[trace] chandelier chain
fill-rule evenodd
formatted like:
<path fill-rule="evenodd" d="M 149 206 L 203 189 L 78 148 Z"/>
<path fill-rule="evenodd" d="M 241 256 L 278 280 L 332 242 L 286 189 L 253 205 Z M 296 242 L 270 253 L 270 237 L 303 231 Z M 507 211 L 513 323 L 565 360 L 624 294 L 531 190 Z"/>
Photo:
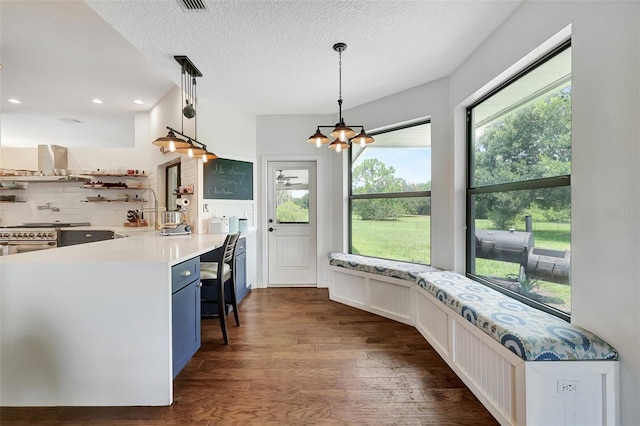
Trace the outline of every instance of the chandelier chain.
<path fill-rule="evenodd" d="M 339 100 L 342 101 L 342 52 L 340 49 L 339 54 Z"/>

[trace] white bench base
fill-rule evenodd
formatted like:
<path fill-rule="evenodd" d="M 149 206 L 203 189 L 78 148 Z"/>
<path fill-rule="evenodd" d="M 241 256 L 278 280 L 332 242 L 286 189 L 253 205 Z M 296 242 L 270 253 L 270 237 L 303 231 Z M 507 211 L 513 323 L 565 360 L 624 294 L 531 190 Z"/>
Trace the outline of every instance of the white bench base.
<path fill-rule="evenodd" d="M 618 394 L 618 362 L 601 360 L 593 361 L 525 361 L 414 283 L 394 278 L 332 266 L 329 288 L 329 299 L 413 326 L 418 330 L 498 421 L 504 425 L 614 425 L 619 423 Z M 577 382 L 578 392 L 571 394 L 558 393 L 559 381 Z"/>
<path fill-rule="evenodd" d="M 329 291 L 330 299 L 353 307 L 410 325 L 414 325 L 413 321 L 414 315 L 413 311 L 414 307 L 411 294 L 414 283 L 400 279 L 334 266 L 330 266 L 333 276 L 329 285 Z"/>

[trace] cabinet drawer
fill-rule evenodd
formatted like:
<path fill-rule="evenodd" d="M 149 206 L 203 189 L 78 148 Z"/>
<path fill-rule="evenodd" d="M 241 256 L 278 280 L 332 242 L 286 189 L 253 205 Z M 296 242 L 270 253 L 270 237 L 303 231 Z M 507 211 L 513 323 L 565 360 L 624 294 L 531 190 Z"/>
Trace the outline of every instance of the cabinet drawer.
<path fill-rule="evenodd" d="M 175 293 L 190 283 L 195 280 L 199 280 L 200 265 L 199 258 L 197 257 L 176 265 L 172 267 L 172 294 Z"/>
<path fill-rule="evenodd" d="M 236 253 L 246 252 L 246 238 L 243 237 L 238 240 L 236 244 Z"/>

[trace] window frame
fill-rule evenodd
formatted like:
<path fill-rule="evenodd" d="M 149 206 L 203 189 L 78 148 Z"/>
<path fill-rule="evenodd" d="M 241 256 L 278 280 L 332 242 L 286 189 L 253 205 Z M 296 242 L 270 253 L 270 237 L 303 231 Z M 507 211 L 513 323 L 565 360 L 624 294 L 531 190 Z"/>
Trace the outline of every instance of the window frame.
<path fill-rule="evenodd" d="M 431 190 L 410 192 L 395 192 L 367 194 L 354 194 L 353 191 L 352 181 L 353 165 L 352 149 L 348 149 L 348 177 L 347 181 L 348 187 L 348 206 L 347 210 L 348 218 L 348 252 L 352 255 L 353 231 L 352 221 L 353 215 L 353 200 L 377 199 L 398 198 L 427 198 L 431 199 Z M 425 118 L 413 122 L 394 126 L 378 131 L 369 132 L 369 135 L 374 136 L 426 124 L 431 124 L 431 118 Z M 368 257 L 397 261 L 404 261 L 397 259 L 381 258 L 376 256 L 366 255 Z M 431 246 L 431 237 L 428 245 Z"/>
<path fill-rule="evenodd" d="M 465 275 L 469 278 L 534 308 L 553 315 L 570 323 L 571 314 L 524 296 L 499 285 L 481 276 L 470 273 L 472 262 L 475 257 L 475 222 L 473 197 L 478 194 L 501 193 L 522 190 L 547 189 L 561 187 L 571 187 L 571 174 L 548 177 L 515 182 L 511 182 L 479 186 L 472 186 L 474 174 L 474 166 L 471 153 L 474 148 L 473 128 L 471 118 L 473 109 L 508 86 L 546 63 L 571 46 L 571 39 L 568 39 L 547 52 L 537 60 L 515 74 L 468 106 L 465 111 L 466 125 L 466 164 L 467 168 L 466 185 L 466 243 L 465 252 L 466 256 L 465 269 Z"/>
<path fill-rule="evenodd" d="M 174 204 L 170 209 L 170 201 L 172 201 L 173 196 L 179 198 L 178 194 L 171 192 L 169 178 L 170 180 L 170 175 L 169 171 L 174 168 L 176 169 L 176 188 L 173 189 L 177 190 L 181 185 L 181 162 L 179 161 L 174 163 L 170 164 L 165 167 L 165 174 L 164 178 L 165 182 L 165 202 L 167 210 L 174 210 L 178 207 Z"/>

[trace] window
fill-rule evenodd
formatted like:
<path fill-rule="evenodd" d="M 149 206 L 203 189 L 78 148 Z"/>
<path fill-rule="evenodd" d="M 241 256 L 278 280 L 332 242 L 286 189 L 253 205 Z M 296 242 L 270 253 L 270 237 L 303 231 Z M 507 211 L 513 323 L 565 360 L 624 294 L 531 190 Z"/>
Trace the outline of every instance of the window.
<path fill-rule="evenodd" d="M 372 134 L 375 138 L 375 143 L 364 147 L 354 144 L 350 151 L 350 249 L 351 253 L 389 259 L 430 264 L 431 182 L 431 123 L 425 121 L 412 125 Z"/>
<path fill-rule="evenodd" d="M 571 201 L 570 185 L 571 171 L 571 46 L 567 42 L 495 91 L 467 109 L 469 162 L 467 198 L 467 275 L 524 302 L 568 320 L 571 310 L 570 263 L 571 252 L 570 223 Z"/>
<path fill-rule="evenodd" d="M 276 206 L 276 223 L 282 223 L 293 224 L 298 223 L 309 224 L 309 170 L 301 169 L 282 169 L 276 171 L 277 175 L 275 184 Z"/>

